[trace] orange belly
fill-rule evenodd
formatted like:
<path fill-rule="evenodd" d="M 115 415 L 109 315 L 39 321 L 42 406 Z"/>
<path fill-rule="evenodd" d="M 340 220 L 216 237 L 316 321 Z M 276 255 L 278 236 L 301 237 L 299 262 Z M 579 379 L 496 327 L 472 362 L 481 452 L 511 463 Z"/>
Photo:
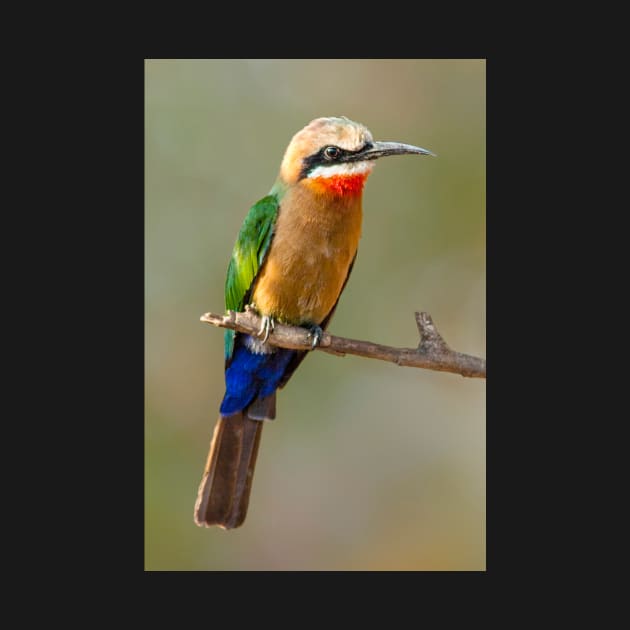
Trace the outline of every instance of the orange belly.
<path fill-rule="evenodd" d="M 361 228 L 361 195 L 355 195 L 350 198 L 331 199 L 326 195 L 314 195 L 310 189 L 299 187 L 282 200 L 273 239 L 266 259 L 253 289 L 251 302 L 260 313 L 291 324 L 321 324 L 337 302 L 357 250 Z"/>

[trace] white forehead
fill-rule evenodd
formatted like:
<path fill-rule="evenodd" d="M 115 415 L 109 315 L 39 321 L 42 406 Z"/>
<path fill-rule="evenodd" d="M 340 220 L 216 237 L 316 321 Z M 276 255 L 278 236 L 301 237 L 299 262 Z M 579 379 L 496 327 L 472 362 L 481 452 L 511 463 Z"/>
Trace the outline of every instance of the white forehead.
<path fill-rule="evenodd" d="M 321 146 L 328 144 L 334 145 L 349 151 L 355 151 L 361 148 L 368 142 L 373 142 L 372 134 L 365 126 L 342 116 L 338 117 L 322 118 L 312 121 L 305 129 L 308 135 L 312 134 L 313 139 L 316 139 L 318 145 Z"/>

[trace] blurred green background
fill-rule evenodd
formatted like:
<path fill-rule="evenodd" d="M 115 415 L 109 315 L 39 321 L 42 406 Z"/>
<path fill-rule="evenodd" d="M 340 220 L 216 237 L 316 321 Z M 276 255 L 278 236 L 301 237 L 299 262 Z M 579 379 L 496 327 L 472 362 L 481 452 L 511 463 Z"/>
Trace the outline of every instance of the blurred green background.
<path fill-rule="evenodd" d="M 397 346 L 416 346 L 418 339 L 413 310 L 428 310 L 449 345 L 460 351 L 485 357 L 485 177 L 486 87 L 485 60 L 145 60 L 145 570 L 485 570 L 485 381 L 353 357 L 338 358 L 316 351 L 307 358 L 278 398 L 278 417 L 263 433 L 248 516 L 240 530 L 200 529 L 193 524 L 193 508 L 223 390 L 223 331 L 198 321 L 203 312 L 224 310 L 224 275 L 238 229 L 250 206 L 268 192 L 275 180 L 283 153 L 293 134 L 315 117 L 343 115 L 367 125 L 375 139 L 407 142 L 432 150 L 438 157 L 395 156 L 380 160 L 365 186 L 363 233 L 355 266 L 330 327 L 331 333 Z"/>

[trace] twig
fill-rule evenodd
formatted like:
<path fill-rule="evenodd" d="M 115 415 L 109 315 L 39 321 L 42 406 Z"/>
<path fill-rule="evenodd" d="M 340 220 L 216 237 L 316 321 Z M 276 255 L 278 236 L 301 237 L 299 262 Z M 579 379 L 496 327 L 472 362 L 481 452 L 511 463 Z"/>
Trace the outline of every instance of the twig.
<path fill-rule="evenodd" d="M 416 312 L 415 317 L 420 336 L 420 343 L 417 348 L 397 348 L 369 342 L 334 336 L 325 331 L 316 349 L 340 356 L 350 354 L 392 362 L 402 366 L 415 367 L 454 373 L 469 377 L 486 378 L 486 360 L 451 350 L 437 330 L 429 313 Z M 219 327 L 227 328 L 259 337 L 262 319 L 246 305 L 245 312 L 228 311 L 227 315 L 208 313 L 201 316 L 200 320 Z M 307 330 L 300 327 L 287 326 L 276 322 L 274 327 L 267 340 L 269 344 L 290 349 L 311 350 L 311 339 Z"/>

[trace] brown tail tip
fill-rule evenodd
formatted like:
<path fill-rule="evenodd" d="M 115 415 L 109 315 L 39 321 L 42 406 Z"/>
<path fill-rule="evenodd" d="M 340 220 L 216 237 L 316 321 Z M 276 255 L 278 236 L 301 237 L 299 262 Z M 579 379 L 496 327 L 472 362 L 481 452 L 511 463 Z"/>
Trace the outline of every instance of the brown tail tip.
<path fill-rule="evenodd" d="M 194 513 L 194 521 L 198 526 L 207 527 L 216 525 L 224 529 L 238 528 L 245 521 L 258 449 L 263 425 L 263 421 L 253 420 L 240 413 L 229 417 L 220 416 L 216 424 L 204 473 L 198 492 Z"/>

